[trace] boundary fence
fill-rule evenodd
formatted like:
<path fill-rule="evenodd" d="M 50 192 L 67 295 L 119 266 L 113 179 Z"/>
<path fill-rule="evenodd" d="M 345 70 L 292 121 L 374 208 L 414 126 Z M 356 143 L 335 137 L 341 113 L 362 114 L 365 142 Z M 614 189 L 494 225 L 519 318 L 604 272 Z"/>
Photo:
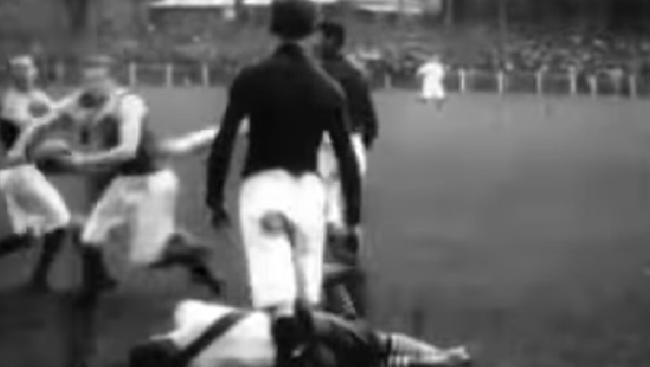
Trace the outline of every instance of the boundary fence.
<path fill-rule="evenodd" d="M 445 85 L 450 92 L 465 93 L 481 92 L 486 93 L 512 94 L 562 95 L 611 96 L 620 96 L 630 98 L 650 98 L 650 75 L 641 75 L 631 74 L 616 76 L 601 74 L 588 75 L 569 72 L 564 73 L 539 71 L 535 72 L 510 72 L 460 68 L 448 71 L 445 78 Z M 237 66 L 226 66 L 222 63 L 172 62 L 129 62 L 118 67 L 116 72 L 119 80 L 129 86 L 162 87 L 207 87 L 222 86 L 228 83 L 237 72 Z M 77 77 L 76 67 L 73 63 L 53 62 L 41 66 L 41 82 L 46 85 L 66 86 L 75 85 Z M 377 89 L 409 89 L 414 90 L 419 88 L 419 79 L 413 75 L 395 74 L 383 72 L 373 72 L 369 77 L 372 86 Z M 6 83 L 6 72 L 0 72 L 0 84 Z"/>

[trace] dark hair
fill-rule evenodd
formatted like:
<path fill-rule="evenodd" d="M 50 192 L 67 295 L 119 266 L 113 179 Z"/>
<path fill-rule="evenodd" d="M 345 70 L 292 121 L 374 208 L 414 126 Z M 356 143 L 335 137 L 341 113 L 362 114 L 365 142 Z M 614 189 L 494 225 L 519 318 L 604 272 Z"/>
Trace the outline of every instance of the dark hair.
<path fill-rule="evenodd" d="M 317 9 L 315 4 L 309 0 L 274 0 L 271 5 L 271 19 L 270 30 L 272 34 L 284 39 L 292 39 L 296 40 L 304 38 L 310 35 L 315 31 L 317 20 Z"/>
<path fill-rule="evenodd" d="M 342 48 L 346 41 L 346 32 L 344 26 L 340 23 L 333 21 L 324 21 L 319 24 L 319 29 L 325 37 L 331 39 L 333 41 L 337 48 Z"/>

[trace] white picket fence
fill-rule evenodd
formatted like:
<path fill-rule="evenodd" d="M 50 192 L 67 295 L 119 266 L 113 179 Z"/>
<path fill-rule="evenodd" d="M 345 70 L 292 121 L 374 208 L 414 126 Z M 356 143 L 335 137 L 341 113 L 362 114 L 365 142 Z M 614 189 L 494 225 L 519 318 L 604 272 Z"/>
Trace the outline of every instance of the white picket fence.
<path fill-rule="evenodd" d="M 479 92 L 505 94 L 545 94 L 586 95 L 596 97 L 607 95 L 615 95 L 633 98 L 650 97 L 650 76 L 628 75 L 617 78 L 607 75 L 582 75 L 572 72 L 561 73 L 555 72 L 519 72 L 489 71 L 474 69 L 456 69 L 448 72 L 445 82 L 450 91 L 461 93 Z M 120 80 L 131 86 L 186 87 L 211 87 L 227 84 L 238 69 L 234 67 L 227 68 L 222 65 L 207 63 L 144 63 L 130 62 L 118 68 L 117 73 Z M 376 88 L 391 89 L 416 89 L 419 83 L 414 75 L 400 76 L 383 73 L 375 73 L 370 76 L 371 84 Z M 45 84 L 70 85 L 75 83 L 75 66 L 61 62 L 56 62 L 45 68 L 44 79 Z"/>

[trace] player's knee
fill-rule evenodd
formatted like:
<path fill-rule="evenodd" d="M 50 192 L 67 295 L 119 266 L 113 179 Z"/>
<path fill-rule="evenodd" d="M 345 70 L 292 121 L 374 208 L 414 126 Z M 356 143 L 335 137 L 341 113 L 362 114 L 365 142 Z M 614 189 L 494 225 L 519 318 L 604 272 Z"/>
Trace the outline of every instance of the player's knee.
<path fill-rule="evenodd" d="M 264 215 L 260 218 L 260 226 L 263 232 L 268 235 L 282 235 L 287 234 L 290 228 L 290 224 L 289 221 L 283 213 L 278 211 L 269 212 Z"/>
<path fill-rule="evenodd" d="M 176 357 L 178 356 L 179 350 L 173 341 L 164 337 L 163 339 L 151 340 L 133 347 L 129 353 L 129 367 L 172 367 Z"/>

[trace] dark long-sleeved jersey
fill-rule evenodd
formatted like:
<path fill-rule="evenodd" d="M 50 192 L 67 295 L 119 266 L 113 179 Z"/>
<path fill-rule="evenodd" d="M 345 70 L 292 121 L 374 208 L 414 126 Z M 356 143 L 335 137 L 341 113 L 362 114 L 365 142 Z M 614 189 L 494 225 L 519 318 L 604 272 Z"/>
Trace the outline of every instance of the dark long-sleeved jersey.
<path fill-rule="evenodd" d="M 373 103 L 370 90 L 367 81 L 360 71 L 348 60 L 341 53 L 327 53 L 322 56 L 322 65 L 329 75 L 340 84 L 346 96 L 348 104 L 348 108 L 351 120 L 351 127 L 352 131 L 361 133 L 366 146 L 370 146 L 377 137 L 379 131 L 376 112 Z"/>
<path fill-rule="evenodd" d="M 230 88 L 228 105 L 224 114 L 220 131 L 213 144 L 207 167 L 207 205 L 215 209 L 223 205 L 224 188 L 235 140 L 242 119 L 249 118 L 249 143 L 243 175 L 248 176 L 261 171 L 273 169 L 283 169 L 297 175 L 317 171 L 317 154 L 324 131 L 330 135 L 341 168 L 344 193 L 347 203 L 347 224 L 358 224 L 360 217 L 360 179 L 357 164 L 349 138 L 348 111 L 344 94 L 323 69 L 296 44 L 282 44 L 271 57 L 243 70 L 236 78 Z"/>

